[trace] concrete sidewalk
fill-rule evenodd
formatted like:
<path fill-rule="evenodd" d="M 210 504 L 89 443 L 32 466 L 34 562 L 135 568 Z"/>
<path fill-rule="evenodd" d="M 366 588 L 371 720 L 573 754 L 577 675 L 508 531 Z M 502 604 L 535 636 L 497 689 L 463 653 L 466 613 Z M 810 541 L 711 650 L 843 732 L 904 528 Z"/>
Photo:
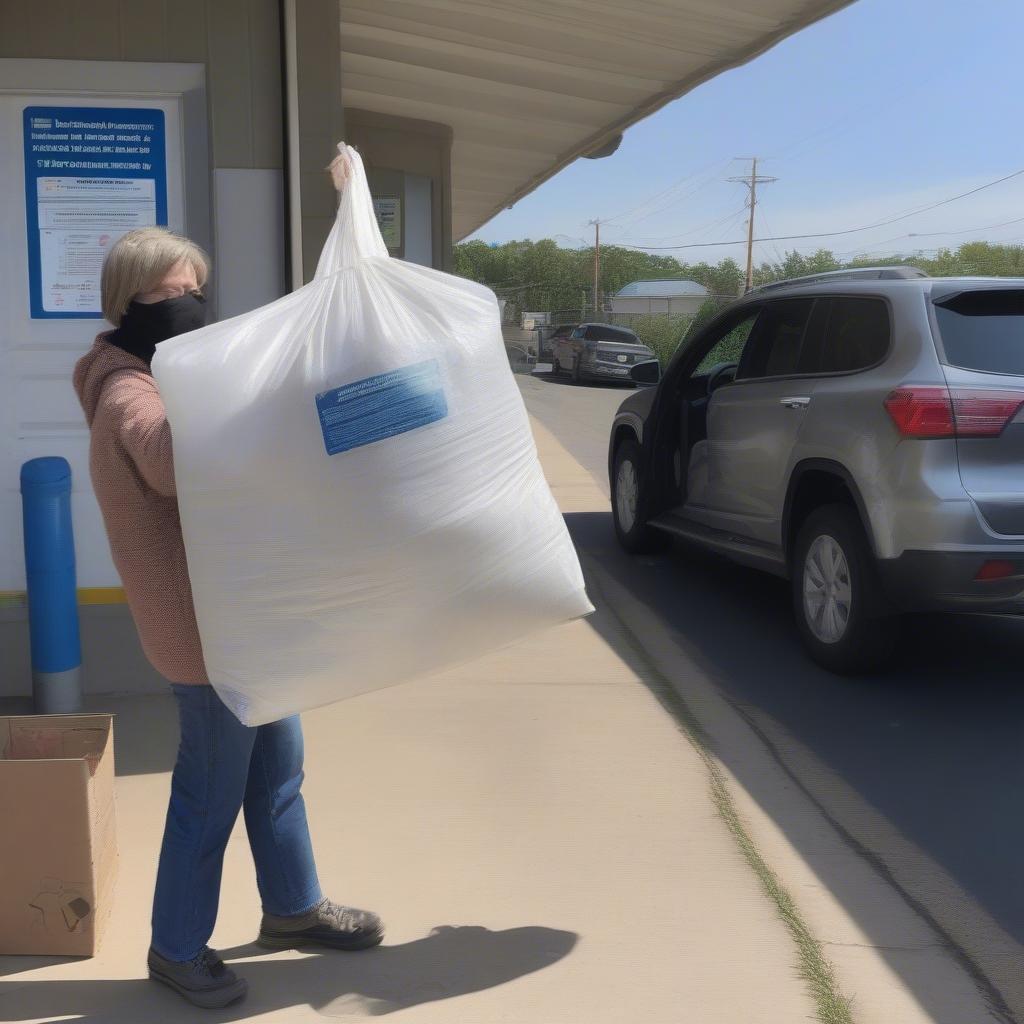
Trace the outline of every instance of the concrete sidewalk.
<path fill-rule="evenodd" d="M 238 827 L 228 848 L 220 916 L 213 942 L 251 982 L 248 1001 L 222 1012 L 196 1011 L 143 978 L 150 900 L 176 737 L 174 710 L 169 696 L 90 699 L 93 708 L 117 711 L 118 804 L 121 865 L 114 919 L 100 956 L 79 962 L 0 958 L 0 1020 L 153 1021 L 300 1021 L 390 1014 L 393 1020 L 453 1024 L 740 1024 L 792 1024 L 815 1019 L 815 1005 L 797 973 L 796 947 L 710 800 L 707 765 L 627 662 L 629 647 L 614 616 L 601 606 L 594 619 L 561 627 L 440 677 L 358 698 L 306 715 L 307 799 L 323 886 L 336 899 L 379 910 L 388 925 L 387 946 L 359 954 L 266 953 L 251 944 L 258 921 L 258 901 L 244 830 Z M 608 504 L 590 476 L 538 426 L 537 435 L 548 477 L 565 512 L 605 511 Z"/>

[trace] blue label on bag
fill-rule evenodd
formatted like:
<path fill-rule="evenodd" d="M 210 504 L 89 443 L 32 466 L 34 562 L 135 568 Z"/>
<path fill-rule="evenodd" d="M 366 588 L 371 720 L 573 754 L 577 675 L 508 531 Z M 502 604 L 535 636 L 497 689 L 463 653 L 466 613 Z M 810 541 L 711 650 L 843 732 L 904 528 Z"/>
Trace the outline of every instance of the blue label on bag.
<path fill-rule="evenodd" d="M 316 396 L 316 404 L 328 456 L 334 455 L 383 440 L 430 424 L 447 417 L 448 409 L 437 360 L 431 360 L 348 384 Z"/>

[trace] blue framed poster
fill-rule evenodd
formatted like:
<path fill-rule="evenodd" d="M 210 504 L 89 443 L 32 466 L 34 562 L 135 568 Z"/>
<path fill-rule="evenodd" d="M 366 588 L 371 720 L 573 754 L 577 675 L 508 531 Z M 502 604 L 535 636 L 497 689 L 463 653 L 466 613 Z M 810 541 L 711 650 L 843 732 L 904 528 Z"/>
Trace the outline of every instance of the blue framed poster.
<path fill-rule="evenodd" d="M 132 228 L 167 224 L 167 184 L 165 119 L 163 110 L 126 107 L 30 106 L 24 109 L 23 122 L 30 312 L 32 319 L 101 318 L 100 277 L 103 261 L 111 245 Z"/>

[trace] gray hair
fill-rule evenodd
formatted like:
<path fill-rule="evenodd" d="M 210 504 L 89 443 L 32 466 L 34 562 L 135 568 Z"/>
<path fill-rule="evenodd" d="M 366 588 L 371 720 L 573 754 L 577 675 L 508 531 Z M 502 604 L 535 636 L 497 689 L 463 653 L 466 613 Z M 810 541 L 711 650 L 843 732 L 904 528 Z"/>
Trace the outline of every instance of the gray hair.
<path fill-rule="evenodd" d="M 102 311 L 106 319 L 117 328 L 132 299 L 138 294 L 153 290 L 172 268 L 183 262 L 189 263 L 193 268 L 200 288 L 204 285 L 208 276 L 209 264 L 207 254 L 192 241 L 165 228 L 156 226 L 137 229 L 127 232 L 111 248 L 104 261 L 101 280 Z"/>

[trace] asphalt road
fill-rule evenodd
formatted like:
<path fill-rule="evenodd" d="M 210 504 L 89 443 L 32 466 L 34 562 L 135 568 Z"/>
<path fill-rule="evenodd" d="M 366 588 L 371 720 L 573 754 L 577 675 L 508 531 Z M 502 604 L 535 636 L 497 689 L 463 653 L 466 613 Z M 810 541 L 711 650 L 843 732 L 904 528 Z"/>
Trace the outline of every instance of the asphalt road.
<path fill-rule="evenodd" d="M 542 421 L 585 468 L 595 477 L 605 494 L 609 494 L 607 459 L 610 425 L 619 406 L 633 391 L 628 386 L 600 384 L 574 385 L 569 378 L 545 374 L 534 376 L 517 376 L 529 412 Z"/>
<path fill-rule="evenodd" d="M 895 663 L 884 675 L 861 679 L 835 678 L 804 659 L 792 626 L 787 583 L 678 546 L 663 558 L 629 558 L 617 547 L 608 515 L 568 516 L 575 542 L 658 616 L 699 670 L 757 727 L 795 780 L 933 923 L 999 990 L 1020 1020 L 1024 1016 L 1024 799 L 1024 622 L 1007 618 L 923 617 L 908 620 Z M 607 490 L 607 440 L 610 421 L 628 390 L 583 386 L 537 377 L 521 379 L 525 403 Z"/>

